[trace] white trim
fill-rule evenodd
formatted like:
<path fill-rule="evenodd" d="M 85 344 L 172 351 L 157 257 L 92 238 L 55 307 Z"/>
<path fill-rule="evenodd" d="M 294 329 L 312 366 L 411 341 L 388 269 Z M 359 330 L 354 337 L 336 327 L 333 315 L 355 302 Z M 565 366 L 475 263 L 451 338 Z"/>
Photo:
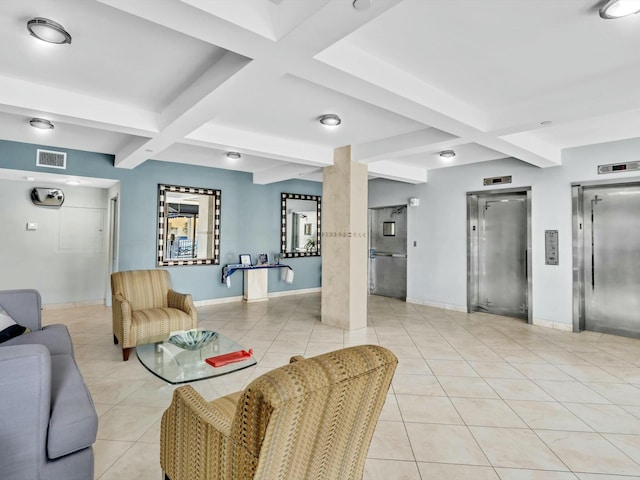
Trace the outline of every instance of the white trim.
<path fill-rule="evenodd" d="M 535 318 L 532 320 L 533 325 L 556 329 L 564 331 L 573 331 L 573 327 L 572 324 L 549 321 L 550 320 L 536 319 Z"/>
<path fill-rule="evenodd" d="M 237 302 L 243 301 L 243 296 L 235 296 L 233 297 L 227 297 L 210 299 L 194 301 L 194 305 L 197 307 L 202 306 L 213 305 Z M 269 293 L 267 297 L 271 298 L 303 294 L 316 293 L 321 292 L 321 287 L 316 287 L 314 288 L 302 289 Z"/>
<path fill-rule="evenodd" d="M 55 310 L 75 308 L 80 308 L 90 306 L 94 306 L 98 305 L 105 306 L 105 299 L 100 299 L 96 300 L 89 300 L 85 301 L 64 303 L 52 304 L 46 304 L 42 305 L 42 310 Z"/>
<path fill-rule="evenodd" d="M 466 313 L 468 309 L 464 306 L 462 306 L 437 302 L 432 302 L 432 301 L 413 298 L 406 298 L 406 302 L 430 307 Z"/>
<path fill-rule="evenodd" d="M 270 297 L 279 297 L 295 295 L 301 294 L 318 293 L 322 291 L 322 287 L 315 287 L 313 288 L 303 289 L 284 291 L 276 292 L 272 292 L 267 295 Z"/>
<path fill-rule="evenodd" d="M 222 304 L 237 302 L 242 301 L 243 297 L 241 296 L 236 296 L 232 297 L 227 297 L 210 299 L 194 301 L 194 304 L 196 307 L 203 306 Z"/>

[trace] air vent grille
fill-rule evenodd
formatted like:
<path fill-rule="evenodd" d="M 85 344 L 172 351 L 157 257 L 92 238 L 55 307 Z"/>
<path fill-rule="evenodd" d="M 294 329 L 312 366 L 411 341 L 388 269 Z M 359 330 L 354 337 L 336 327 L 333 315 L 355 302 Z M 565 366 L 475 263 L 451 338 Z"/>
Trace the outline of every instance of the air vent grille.
<path fill-rule="evenodd" d="M 56 168 L 61 169 L 66 169 L 66 152 L 61 152 L 45 150 L 37 149 L 37 156 L 36 165 L 40 167 Z"/>

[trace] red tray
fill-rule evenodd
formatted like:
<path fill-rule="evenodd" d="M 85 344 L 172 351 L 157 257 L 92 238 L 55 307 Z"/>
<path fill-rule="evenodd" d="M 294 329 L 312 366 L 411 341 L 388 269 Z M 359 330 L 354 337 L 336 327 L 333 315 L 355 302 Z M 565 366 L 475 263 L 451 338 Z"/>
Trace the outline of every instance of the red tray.
<path fill-rule="evenodd" d="M 214 367 L 220 367 L 230 363 L 241 361 L 251 357 L 254 350 L 250 349 L 248 351 L 242 350 L 216 356 L 210 357 L 205 360 L 208 364 Z"/>

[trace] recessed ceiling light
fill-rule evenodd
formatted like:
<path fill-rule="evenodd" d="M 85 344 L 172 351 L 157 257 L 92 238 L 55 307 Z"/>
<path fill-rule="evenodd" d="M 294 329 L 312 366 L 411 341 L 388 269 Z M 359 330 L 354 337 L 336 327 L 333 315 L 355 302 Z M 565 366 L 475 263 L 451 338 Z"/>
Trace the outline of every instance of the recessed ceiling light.
<path fill-rule="evenodd" d="M 341 124 L 341 118 L 336 114 L 326 114 L 319 117 L 319 119 L 320 123 L 326 126 L 337 126 Z"/>
<path fill-rule="evenodd" d="M 638 13 L 640 12 L 640 0 L 608 0 L 599 10 L 600 17 L 604 19 L 615 19 Z"/>
<path fill-rule="evenodd" d="M 74 179 L 70 179 L 66 181 L 66 184 L 71 185 L 80 185 L 81 182 L 78 180 Z"/>
<path fill-rule="evenodd" d="M 35 17 L 27 22 L 27 28 L 32 36 L 44 42 L 56 44 L 70 44 L 72 39 L 70 34 L 66 31 L 62 25 L 50 19 L 39 17 Z"/>
<path fill-rule="evenodd" d="M 24 178 L 26 181 L 31 182 L 35 181 L 35 178 L 31 176 L 25 176 Z"/>
<path fill-rule="evenodd" d="M 371 7 L 372 3 L 372 0 L 353 0 L 352 4 L 354 9 L 359 10 L 365 10 Z"/>
<path fill-rule="evenodd" d="M 229 159 L 234 160 L 238 160 L 243 156 L 238 152 L 230 151 L 226 153 L 226 157 Z"/>
<path fill-rule="evenodd" d="M 439 151 L 439 156 L 444 159 L 447 159 L 454 158 L 456 155 L 455 151 L 451 150 L 444 150 L 440 152 Z"/>
<path fill-rule="evenodd" d="M 40 118 L 32 118 L 29 123 L 32 127 L 45 130 L 49 130 L 54 129 L 54 125 L 48 120 Z"/>
<path fill-rule="evenodd" d="M 552 123 L 552 121 L 550 120 L 547 120 L 540 122 L 540 125 L 545 126 L 551 125 Z"/>

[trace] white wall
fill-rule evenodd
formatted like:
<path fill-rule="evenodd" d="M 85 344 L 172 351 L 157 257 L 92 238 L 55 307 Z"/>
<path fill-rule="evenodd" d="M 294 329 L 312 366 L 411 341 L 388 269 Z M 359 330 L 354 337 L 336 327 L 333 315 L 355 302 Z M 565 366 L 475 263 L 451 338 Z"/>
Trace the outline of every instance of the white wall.
<path fill-rule="evenodd" d="M 640 172 L 598 175 L 596 165 L 640 160 L 640 140 L 628 140 L 619 142 L 568 149 L 563 152 L 563 163 L 561 167 L 541 169 L 513 159 L 505 159 L 487 163 L 433 170 L 429 172 L 428 183 L 414 186 L 385 180 L 372 180 L 369 185 L 369 207 L 407 203 L 409 197 L 420 197 L 420 207 L 408 207 L 408 300 L 466 310 L 467 254 L 466 231 L 466 193 L 497 188 L 482 186 L 482 180 L 486 177 L 513 175 L 513 183 L 502 188 L 525 187 L 530 186 L 532 195 L 532 305 L 534 322 L 567 328 L 572 322 L 572 262 L 571 183 L 606 179 L 613 184 L 621 179 L 636 178 L 640 181 Z M 544 230 L 559 230 L 559 266 L 544 265 Z M 417 241 L 417 247 L 413 247 L 413 240 Z"/>
<path fill-rule="evenodd" d="M 39 184 L 0 180 L 3 203 L 0 213 L 0 289 L 34 288 L 40 291 L 44 304 L 104 302 L 108 245 L 107 224 L 107 190 L 95 188 Z M 61 188 L 65 194 L 64 204 L 59 208 L 35 206 L 30 199 L 30 191 L 36 186 Z M 37 230 L 27 230 L 27 222 L 37 223 Z"/>

